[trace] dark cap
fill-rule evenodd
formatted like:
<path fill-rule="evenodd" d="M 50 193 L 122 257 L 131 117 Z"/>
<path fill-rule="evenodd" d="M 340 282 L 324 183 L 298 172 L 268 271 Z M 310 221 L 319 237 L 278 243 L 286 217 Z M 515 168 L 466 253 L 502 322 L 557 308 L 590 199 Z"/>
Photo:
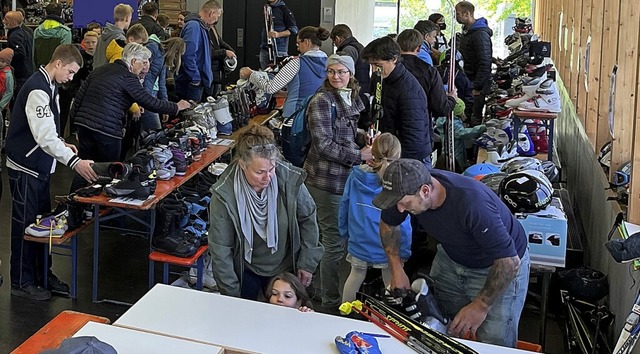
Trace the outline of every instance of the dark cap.
<path fill-rule="evenodd" d="M 391 163 L 384 172 L 382 184 L 384 189 L 374 198 L 373 203 L 377 208 L 383 209 L 388 209 L 396 205 L 404 196 L 415 194 L 423 184 L 431 184 L 431 175 L 429 171 L 423 163 L 417 160 L 411 159 L 400 159 Z"/>
<path fill-rule="evenodd" d="M 79 336 L 81 337 L 66 338 L 60 345 L 58 349 L 47 350 L 40 353 L 42 354 L 117 354 L 117 351 L 110 345 L 97 339 L 96 337 L 90 336 Z"/>

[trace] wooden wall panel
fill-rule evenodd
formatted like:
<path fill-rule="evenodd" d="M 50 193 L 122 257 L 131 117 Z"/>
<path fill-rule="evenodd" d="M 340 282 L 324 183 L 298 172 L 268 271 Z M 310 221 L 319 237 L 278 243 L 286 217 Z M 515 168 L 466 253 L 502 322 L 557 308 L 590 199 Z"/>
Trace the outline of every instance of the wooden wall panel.
<path fill-rule="evenodd" d="M 606 2 L 611 0 L 592 0 L 591 5 L 591 20 L 590 31 L 591 39 L 589 64 L 588 73 L 588 88 L 587 111 L 585 119 L 585 130 L 589 140 L 596 151 L 600 148 L 596 142 L 598 128 L 599 110 L 600 99 L 605 99 L 600 97 L 601 93 L 601 85 L 606 82 L 606 72 L 601 72 L 601 62 L 603 42 L 603 16 Z M 602 96 L 606 92 L 602 90 Z"/>
<path fill-rule="evenodd" d="M 611 164 L 612 172 L 626 162 L 630 160 L 632 153 L 635 117 L 636 113 L 636 96 L 638 69 L 638 44 L 640 28 L 640 22 L 638 18 L 638 7 L 634 0 L 622 0 L 620 4 L 618 35 L 620 42 L 618 46 L 618 70 L 616 84 L 614 133 L 615 137 L 613 145 Z"/>
<path fill-rule="evenodd" d="M 632 167 L 631 176 L 640 176 L 640 104 L 640 99 L 638 99 L 638 94 L 640 94 L 640 70 L 638 50 L 640 50 L 640 35 L 636 38 L 635 67 L 636 65 L 635 96 L 636 102 L 634 115 L 623 119 L 628 119 L 633 121 L 634 127 L 632 138 L 632 146 L 631 153 Z M 630 186 L 629 195 L 630 196 L 629 201 L 628 221 L 638 224 L 640 224 L 640 179 L 636 179 L 637 183 L 635 183 L 633 178 Z M 640 20 L 638 20 L 640 13 L 636 8 L 635 16 L 636 16 L 635 22 L 637 26 L 640 26 Z M 636 31 L 640 32 L 640 28 Z M 633 6 L 637 8 L 637 5 Z"/>
<path fill-rule="evenodd" d="M 581 37 L 582 31 L 583 3 L 585 1 L 575 1 L 574 4 L 572 20 L 572 25 L 570 32 L 572 36 L 571 55 L 571 63 L 570 67 L 571 71 L 570 92 L 571 98 L 577 111 L 578 111 L 578 97 L 579 87 L 584 85 L 578 81 L 582 76 L 580 73 L 582 69 L 581 57 L 582 53 L 582 41 Z M 584 114 L 578 114 L 579 118 L 584 126 Z"/>
<path fill-rule="evenodd" d="M 585 62 L 585 57 L 588 37 L 590 32 L 592 7 L 592 0 L 583 0 L 582 7 L 581 16 L 578 17 L 579 25 L 577 26 L 580 38 L 578 42 L 578 50 L 579 56 L 577 59 L 577 87 L 576 110 L 584 126 L 586 126 L 587 116 L 588 94 L 585 82 L 586 81 L 585 72 L 586 67 Z"/>
<path fill-rule="evenodd" d="M 599 107 L 598 114 L 596 144 L 595 148 L 597 152 L 606 142 L 611 140 L 608 125 L 609 95 L 609 88 L 610 74 L 614 65 L 617 61 L 618 55 L 618 19 L 620 15 L 620 4 L 621 0 L 605 0 L 603 22 L 602 49 L 600 57 L 600 78 L 601 76 L 600 84 Z"/>

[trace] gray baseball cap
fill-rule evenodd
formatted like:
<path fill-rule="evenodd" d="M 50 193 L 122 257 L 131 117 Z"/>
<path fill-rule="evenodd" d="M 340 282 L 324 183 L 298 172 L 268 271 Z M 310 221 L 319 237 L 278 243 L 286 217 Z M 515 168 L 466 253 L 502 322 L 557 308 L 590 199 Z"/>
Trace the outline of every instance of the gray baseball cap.
<path fill-rule="evenodd" d="M 396 205 L 404 196 L 415 194 L 423 184 L 429 184 L 431 181 L 431 175 L 425 164 L 417 160 L 404 158 L 395 161 L 390 164 L 384 172 L 382 185 L 384 189 L 373 199 L 373 205 L 381 209 L 388 209 Z"/>

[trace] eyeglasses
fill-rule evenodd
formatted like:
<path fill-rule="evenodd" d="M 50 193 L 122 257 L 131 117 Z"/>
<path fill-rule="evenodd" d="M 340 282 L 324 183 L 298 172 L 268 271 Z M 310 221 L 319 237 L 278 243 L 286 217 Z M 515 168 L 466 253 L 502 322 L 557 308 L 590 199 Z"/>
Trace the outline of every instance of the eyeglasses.
<path fill-rule="evenodd" d="M 338 70 L 328 69 L 327 68 L 326 73 L 329 76 L 333 76 L 336 74 L 337 74 L 342 77 L 351 73 L 350 72 L 349 70 Z"/>
<path fill-rule="evenodd" d="M 260 152 L 267 151 L 269 152 L 274 150 L 276 149 L 276 145 L 272 143 L 270 143 L 268 144 L 257 145 L 251 146 L 250 145 L 249 150 L 260 153 Z"/>

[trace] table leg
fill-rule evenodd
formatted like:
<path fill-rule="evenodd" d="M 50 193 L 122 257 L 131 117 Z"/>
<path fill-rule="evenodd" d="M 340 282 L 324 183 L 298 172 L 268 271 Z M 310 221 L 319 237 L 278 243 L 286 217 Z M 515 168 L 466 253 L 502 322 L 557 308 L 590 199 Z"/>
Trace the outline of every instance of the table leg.
<path fill-rule="evenodd" d="M 553 160 L 554 134 L 554 120 L 551 120 L 549 124 L 548 125 L 549 130 L 548 137 L 549 142 L 548 143 L 548 161 L 552 161 Z"/>
<path fill-rule="evenodd" d="M 93 303 L 98 302 L 98 278 L 99 256 L 99 240 L 100 218 L 100 212 L 98 204 L 94 204 L 94 217 L 93 230 L 94 234 L 93 236 L 94 240 L 93 251 L 93 272 L 92 295 L 92 299 Z"/>
<path fill-rule="evenodd" d="M 539 342 L 542 347 L 543 353 L 545 348 L 546 334 L 546 327 L 547 307 L 549 288 L 550 284 L 551 272 L 544 271 L 542 275 L 542 285 L 541 294 L 540 325 Z"/>
<path fill-rule="evenodd" d="M 77 294 L 77 275 L 78 253 L 78 236 L 77 234 L 72 237 L 71 242 L 71 257 L 72 267 L 71 272 L 72 270 L 71 278 L 72 276 L 71 283 L 71 298 L 76 300 Z"/>

